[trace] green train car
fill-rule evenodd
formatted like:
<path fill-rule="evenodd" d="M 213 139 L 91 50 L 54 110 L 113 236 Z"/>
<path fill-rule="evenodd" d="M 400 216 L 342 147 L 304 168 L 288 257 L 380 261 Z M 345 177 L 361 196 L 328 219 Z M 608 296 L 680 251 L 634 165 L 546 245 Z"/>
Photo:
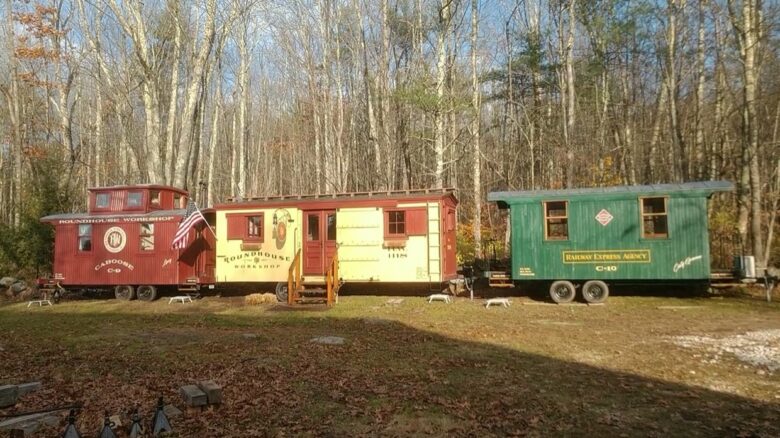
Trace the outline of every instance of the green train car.
<path fill-rule="evenodd" d="M 713 192 L 733 191 L 734 185 L 726 180 L 672 184 L 625 186 L 560 190 L 545 190 L 489 193 L 488 200 L 498 203 L 499 208 L 509 209 L 512 257 L 510 278 L 516 283 L 532 282 L 549 284 L 550 297 L 558 304 L 573 301 L 580 286 L 582 297 L 589 303 L 601 303 L 609 296 L 609 283 L 646 282 L 710 282 L 710 255 L 708 229 L 707 203 Z"/>

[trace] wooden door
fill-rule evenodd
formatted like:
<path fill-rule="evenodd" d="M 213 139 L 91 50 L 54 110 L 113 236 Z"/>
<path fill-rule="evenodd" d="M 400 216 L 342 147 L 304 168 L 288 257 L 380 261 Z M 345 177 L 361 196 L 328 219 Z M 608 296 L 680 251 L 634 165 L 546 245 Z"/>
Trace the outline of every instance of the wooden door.
<path fill-rule="evenodd" d="M 336 250 L 336 213 L 332 210 L 322 210 L 318 211 L 308 211 L 304 212 L 304 221 L 305 237 L 303 249 L 303 254 L 304 262 L 303 271 L 304 275 L 325 275 L 328 265 L 331 261 Z"/>
<path fill-rule="evenodd" d="M 444 226 L 443 233 L 443 245 L 442 252 L 443 266 L 442 279 L 454 278 L 457 273 L 456 231 L 456 211 L 454 207 L 446 205 L 444 207 L 443 222 Z"/>

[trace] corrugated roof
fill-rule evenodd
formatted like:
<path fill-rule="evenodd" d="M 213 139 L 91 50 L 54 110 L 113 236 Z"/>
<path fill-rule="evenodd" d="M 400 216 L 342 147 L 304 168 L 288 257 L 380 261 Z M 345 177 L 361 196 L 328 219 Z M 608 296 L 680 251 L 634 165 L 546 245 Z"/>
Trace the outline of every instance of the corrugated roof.
<path fill-rule="evenodd" d="M 614 197 L 619 197 L 623 195 L 666 194 L 689 192 L 698 192 L 707 195 L 717 191 L 734 191 L 734 184 L 728 181 L 702 181 L 700 182 L 693 182 L 670 184 L 661 184 L 583 188 L 552 190 L 541 190 L 492 192 L 488 194 L 488 201 L 499 201 L 508 202 L 514 200 L 528 199 L 572 197 L 585 196 L 596 196 L 600 195 Z"/>
<path fill-rule="evenodd" d="M 118 212 L 110 214 L 71 213 L 58 214 L 46 216 L 39 219 L 43 222 L 58 220 L 70 220 L 93 219 L 107 219 L 130 218 L 160 217 L 169 216 L 183 216 L 185 212 L 185 209 L 175 209 L 173 210 L 157 210 L 147 213 L 142 213 Z M 200 210 L 204 211 L 205 209 Z"/>
<path fill-rule="evenodd" d="M 456 189 L 452 188 L 435 188 L 431 189 L 418 189 L 379 191 L 354 192 L 323 194 L 286 195 L 266 196 L 249 196 L 241 198 L 237 197 L 228 198 L 228 203 L 219 204 L 217 208 L 229 205 L 261 203 L 264 202 L 292 202 L 296 203 L 309 202 L 319 202 L 337 200 L 357 200 L 380 199 L 402 199 L 409 198 L 455 196 Z"/>

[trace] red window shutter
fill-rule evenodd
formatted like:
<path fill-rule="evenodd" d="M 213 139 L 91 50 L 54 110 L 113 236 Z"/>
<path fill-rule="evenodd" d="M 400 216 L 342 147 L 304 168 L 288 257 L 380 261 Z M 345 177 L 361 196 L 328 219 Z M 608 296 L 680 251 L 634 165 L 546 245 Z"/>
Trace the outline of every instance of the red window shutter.
<path fill-rule="evenodd" d="M 227 222 L 227 239 L 229 240 L 244 239 L 246 232 L 246 216 L 243 214 L 226 214 Z"/>
<path fill-rule="evenodd" d="M 427 217 L 426 210 L 422 208 L 417 209 L 410 209 L 406 210 L 407 235 L 426 235 L 428 230 Z"/>

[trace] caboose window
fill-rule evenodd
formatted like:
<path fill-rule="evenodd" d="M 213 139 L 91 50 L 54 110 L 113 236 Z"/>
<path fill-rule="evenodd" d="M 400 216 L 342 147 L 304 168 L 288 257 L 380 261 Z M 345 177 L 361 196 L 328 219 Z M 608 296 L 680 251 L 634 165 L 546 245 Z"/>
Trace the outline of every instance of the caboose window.
<path fill-rule="evenodd" d="M 151 206 L 155 206 L 159 207 L 160 205 L 160 192 L 156 190 L 149 192 L 149 203 Z"/>
<path fill-rule="evenodd" d="M 142 193 L 140 192 L 129 192 L 127 198 L 127 207 L 140 207 L 142 203 Z"/>
<path fill-rule="evenodd" d="M 141 251 L 154 251 L 154 223 L 140 223 L 140 247 Z"/>
<path fill-rule="evenodd" d="M 110 199 L 110 194 L 106 193 L 98 193 L 96 196 L 96 200 L 95 207 L 98 208 L 107 208 L 109 207 Z"/>
<path fill-rule="evenodd" d="M 387 236 L 405 236 L 406 232 L 406 218 L 405 211 L 388 211 L 387 214 Z"/>
<path fill-rule="evenodd" d="M 255 215 L 253 216 L 247 216 L 247 229 L 246 238 L 249 240 L 262 240 L 263 234 L 263 226 L 262 215 Z"/>
<path fill-rule="evenodd" d="M 92 224 L 80 224 L 78 227 L 78 251 L 83 252 L 91 251 L 92 247 L 91 243 L 92 237 Z"/>
<path fill-rule="evenodd" d="M 648 239 L 668 238 L 668 223 L 667 198 L 663 197 L 656 197 L 652 198 L 641 198 L 642 226 L 642 237 Z"/>
<path fill-rule="evenodd" d="M 567 201 L 552 201 L 548 202 L 544 202 L 545 226 L 545 240 L 568 240 L 568 222 Z"/>

